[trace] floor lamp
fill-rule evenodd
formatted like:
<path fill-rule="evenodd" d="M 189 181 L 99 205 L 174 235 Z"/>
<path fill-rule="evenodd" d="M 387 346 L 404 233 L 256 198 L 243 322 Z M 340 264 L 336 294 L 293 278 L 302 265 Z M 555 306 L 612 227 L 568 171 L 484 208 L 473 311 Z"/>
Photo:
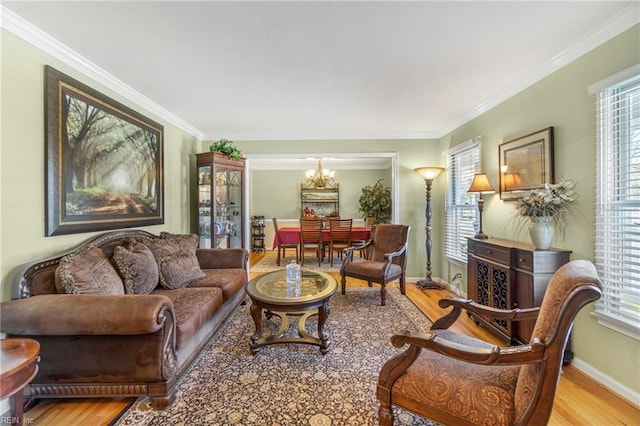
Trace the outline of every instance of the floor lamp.
<path fill-rule="evenodd" d="M 478 173 L 480 174 L 475 174 L 472 183 L 467 192 L 470 193 L 478 193 L 479 195 L 478 203 L 479 215 L 479 229 L 478 233 L 473 238 L 480 239 L 487 239 L 489 236 L 483 233 L 482 225 L 482 221 L 483 207 L 484 201 L 482 198 L 482 193 L 493 193 L 495 192 L 488 179 L 486 173 Z"/>
<path fill-rule="evenodd" d="M 433 281 L 431 267 L 431 251 L 432 247 L 431 230 L 431 219 L 432 215 L 431 204 L 431 188 L 433 181 L 444 169 L 440 167 L 420 167 L 420 168 L 413 169 L 424 178 L 426 185 L 426 208 L 425 212 L 426 218 L 426 239 L 425 243 L 426 253 L 426 275 L 424 279 L 417 282 L 416 285 L 421 289 L 441 288 L 440 285 Z"/>

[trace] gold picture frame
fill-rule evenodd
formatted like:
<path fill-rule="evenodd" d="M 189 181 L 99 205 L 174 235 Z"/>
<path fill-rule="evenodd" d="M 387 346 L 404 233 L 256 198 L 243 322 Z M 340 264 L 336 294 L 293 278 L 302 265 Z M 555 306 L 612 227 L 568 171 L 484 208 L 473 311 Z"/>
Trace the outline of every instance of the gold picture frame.
<path fill-rule="evenodd" d="M 500 171 L 499 175 L 500 187 L 500 196 L 502 200 L 515 200 L 532 190 L 543 188 L 545 183 L 554 183 L 554 166 L 553 151 L 554 147 L 553 132 L 553 127 L 548 127 L 503 143 L 499 147 L 499 159 Z"/>

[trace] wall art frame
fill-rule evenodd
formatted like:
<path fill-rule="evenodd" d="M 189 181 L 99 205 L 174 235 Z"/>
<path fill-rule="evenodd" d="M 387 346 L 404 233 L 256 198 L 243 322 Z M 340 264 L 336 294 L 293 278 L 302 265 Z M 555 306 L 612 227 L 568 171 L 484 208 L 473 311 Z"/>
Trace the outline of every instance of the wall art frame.
<path fill-rule="evenodd" d="M 45 132 L 46 136 L 45 209 L 45 236 L 50 236 L 164 224 L 163 154 L 164 126 L 46 64 L 44 72 L 45 82 Z"/>
<path fill-rule="evenodd" d="M 544 183 L 554 183 L 554 134 L 553 127 L 548 127 L 529 134 L 510 140 L 499 145 L 499 178 L 500 196 L 502 200 L 516 200 L 533 190 L 544 188 Z"/>

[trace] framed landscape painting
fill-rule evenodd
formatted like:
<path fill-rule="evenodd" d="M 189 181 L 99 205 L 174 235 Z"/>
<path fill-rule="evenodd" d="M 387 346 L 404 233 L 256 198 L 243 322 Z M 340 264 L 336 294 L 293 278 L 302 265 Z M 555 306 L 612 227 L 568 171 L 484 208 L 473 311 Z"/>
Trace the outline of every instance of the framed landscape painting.
<path fill-rule="evenodd" d="M 527 135 L 511 140 L 499 145 L 500 183 L 500 195 L 502 200 L 515 200 L 523 196 L 530 191 L 544 188 L 545 183 L 554 183 L 553 132 L 553 127 L 549 127 Z"/>
<path fill-rule="evenodd" d="M 46 193 L 45 236 L 164 224 L 163 153 L 163 126 L 51 67 L 45 66 Z"/>

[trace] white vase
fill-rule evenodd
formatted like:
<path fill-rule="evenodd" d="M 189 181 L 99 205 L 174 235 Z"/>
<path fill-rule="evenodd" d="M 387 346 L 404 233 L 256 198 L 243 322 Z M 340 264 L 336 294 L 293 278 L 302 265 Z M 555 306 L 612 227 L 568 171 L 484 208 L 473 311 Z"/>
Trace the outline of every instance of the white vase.
<path fill-rule="evenodd" d="M 530 237 L 534 245 L 537 250 L 547 250 L 550 248 L 554 233 L 554 228 L 552 224 L 551 217 L 531 217 L 530 232 Z"/>

